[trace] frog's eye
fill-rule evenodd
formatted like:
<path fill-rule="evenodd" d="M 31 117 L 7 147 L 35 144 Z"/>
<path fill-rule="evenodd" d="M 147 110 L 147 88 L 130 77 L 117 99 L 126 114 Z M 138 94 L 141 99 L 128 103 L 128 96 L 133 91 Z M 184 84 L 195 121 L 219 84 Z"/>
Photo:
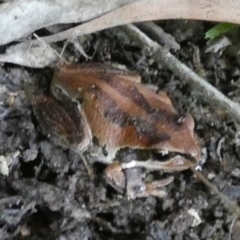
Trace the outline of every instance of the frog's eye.
<path fill-rule="evenodd" d="M 102 148 L 102 152 L 105 157 L 108 156 L 108 153 L 106 149 L 106 146 L 103 146 Z"/>
<path fill-rule="evenodd" d="M 169 159 L 169 156 L 170 154 L 168 150 L 156 150 L 158 151 L 153 151 L 152 153 L 154 160 L 155 158 L 161 161 L 165 161 Z"/>

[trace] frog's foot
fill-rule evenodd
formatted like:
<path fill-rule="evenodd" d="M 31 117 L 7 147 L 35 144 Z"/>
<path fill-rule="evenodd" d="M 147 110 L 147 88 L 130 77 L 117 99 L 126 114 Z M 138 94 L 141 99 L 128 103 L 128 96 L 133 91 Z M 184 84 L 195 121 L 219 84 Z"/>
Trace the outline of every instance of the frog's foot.
<path fill-rule="evenodd" d="M 159 188 L 161 188 L 171 183 L 174 179 L 174 177 L 172 176 L 169 177 L 161 180 L 150 182 L 152 183 L 145 184 L 146 189 L 145 192 L 146 196 L 152 195 L 153 196 L 157 197 L 162 198 L 166 196 L 166 192 L 163 190 Z"/>
<path fill-rule="evenodd" d="M 165 197 L 166 196 L 166 192 L 160 188 L 167 185 L 173 181 L 173 177 L 170 177 L 162 180 L 156 181 L 154 181 L 150 183 L 145 183 L 142 181 L 143 175 L 142 176 L 142 171 L 140 168 L 126 169 L 124 173 L 122 168 L 120 164 L 115 163 L 113 164 L 108 166 L 105 171 L 105 175 L 108 183 L 117 190 L 122 193 L 126 191 L 129 198 L 133 199 L 141 197 L 154 196 L 161 198 Z"/>
<path fill-rule="evenodd" d="M 125 170 L 126 176 L 126 191 L 129 198 L 133 199 L 143 197 L 153 196 L 161 198 L 165 197 L 167 195 L 165 191 L 161 188 L 169 184 L 174 180 L 173 176 L 170 177 L 162 180 L 154 181 L 153 181 L 149 183 L 143 183 L 142 178 L 141 169 L 137 168 L 132 168 L 134 169 L 127 169 Z"/>

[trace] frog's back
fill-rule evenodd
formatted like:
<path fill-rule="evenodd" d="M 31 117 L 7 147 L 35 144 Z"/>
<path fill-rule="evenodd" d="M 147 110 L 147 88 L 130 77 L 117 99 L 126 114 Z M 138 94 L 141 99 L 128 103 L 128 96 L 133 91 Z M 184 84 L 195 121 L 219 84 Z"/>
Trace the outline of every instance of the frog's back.
<path fill-rule="evenodd" d="M 171 133 L 179 131 L 182 127 L 180 122 L 178 121 L 179 117 L 173 107 L 170 100 L 167 96 L 161 96 L 154 93 L 133 79 L 138 77 L 138 76 L 125 71 L 114 69 L 100 65 L 81 65 L 79 66 L 68 66 L 63 68 L 56 72 L 54 80 L 55 85 L 59 85 L 67 94 L 80 101 L 88 123 L 92 132 L 93 137 L 97 138 L 101 146 L 107 146 L 113 149 L 117 149 L 125 147 L 145 149 L 143 148 L 159 148 L 171 139 Z"/>

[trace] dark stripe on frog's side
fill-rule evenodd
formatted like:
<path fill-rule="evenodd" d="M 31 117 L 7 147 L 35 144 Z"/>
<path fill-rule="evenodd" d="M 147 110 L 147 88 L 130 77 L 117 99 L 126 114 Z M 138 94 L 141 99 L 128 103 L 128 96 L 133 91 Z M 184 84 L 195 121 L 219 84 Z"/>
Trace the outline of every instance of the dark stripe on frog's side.
<path fill-rule="evenodd" d="M 112 79 L 111 77 L 107 76 L 104 78 L 102 78 L 102 81 L 104 81 L 107 83 L 116 90 L 122 95 L 128 98 L 139 106 L 141 106 L 148 114 L 148 111 L 151 111 L 151 107 L 148 102 L 142 94 L 138 92 L 137 88 L 134 85 L 130 86 L 125 86 L 124 83 L 126 81 L 122 82 L 121 79 L 121 75 L 119 80 Z"/>
<path fill-rule="evenodd" d="M 138 135 L 139 139 L 148 144 L 145 145 L 152 145 L 169 140 L 170 138 L 169 134 L 164 133 L 160 133 L 158 132 L 156 127 L 155 122 L 150 122 L 145 120 L 140 117 L 130 115 L 119 107 L 119 105 L 97 86 L 91 89 L 94 94 L 99 100 L 99 101 L 102 105 L 103 113 L 105 118 L 106 118 L 111 122 L 118 125 L 123 128 L 129 126 L 134 126 Z"/>
<path fill-rule="evenodd" d="M 101 81 L 105 82 L 117 91 L 123 96 L 128 98 L 131 101 L 144 110 L 149 116 L 152 120 L 153 122 L 158 123 L 160 122 L 168 124 L 172 128 L 176 130 L 178 130 L 181 126 L 181 124 L 177 121 L 179 120 L 179 116 L 170 112 L 168 112 L 164 110 L 158 109 L 154 109 L 143 95 L 143 94 L 138 91 L 137 86 L 136 88 L 133 84 L 131 85 L 125 85 L 126 79 L 124 82 L 120 79 L 114 79 L 114 81 L 111 77 L 113 76 L 104 76 L 106 75 L 102 76 Z"/>

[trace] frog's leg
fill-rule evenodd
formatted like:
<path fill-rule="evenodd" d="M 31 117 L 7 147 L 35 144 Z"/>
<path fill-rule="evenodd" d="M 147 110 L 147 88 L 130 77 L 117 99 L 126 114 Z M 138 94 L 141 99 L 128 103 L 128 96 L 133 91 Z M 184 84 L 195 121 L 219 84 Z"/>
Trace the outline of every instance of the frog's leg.
<path fill-rule="evenodd" d="M 167 185 L 173 181 L 173 177 L 171 177 L 158 181 L 154 181 L 150 183 L 144 183 L 143 179 L 145 177 L 142 173 L 142 169 L 140 168 L 132 168 L 123 170 L 121 166 L 121 164 L 115 163 L 113 164 L 108 166 L 105 171 L 105 175 L 108 183 L 112 186 L 118 191 L 122 193 L 126 190 L 128 197 L 134 199 L 134 198 L 145 197 L 152 195 L 161 198 L 166 196 L 166 192 L 162 189 L 162 187 Z"/>
<path fill-rule="evenodd" d="M 71 108 L 71 116 L 59 102 L 52 98 L 46 96 L 42 94 L 38 94 L 31 97 L 33 98 L 31 99 L 35 115 L 41 127 L 43 133 L 49 137 L 55 144 L 64 148 L 70 149 L 78 153 L 81 157 L 88 172 L 91 179 L 93 178 L 93 172 L 90 165 L 86 161 L 84 156 L 81 153 L 84 148 L 91 142 L 91 137 L 87 126 L 84 117 L 78 109 L 79 108 Z"/>
<path fill-rule="evenodd" d="M 145 161 L 139 161 L 133 160 L 127 163 L 118 164 L 118 163 L 113 164 L 107 167 L 105 174 L 107 178 L 108 183 L 109 183 L 116 189 L 122 193 L 124 188 L 130 198 L 145 197 L 152 195 L 158 197 L 162 198 L 166 195 L 165 191 L 160 188 L 167 185 L 173 181 L 173 177 L 172 176 L 168 178 L 162 180 L 156 181 L 149 183 L 143 183 L 144 176 L 142 174 L 142 168 L 153 170 L 158 170 L 179 171 L 187 169 L 195 165 L 197 165 L 189 160 L 188 160 L 181 156 L 177 156 L 165 162 L 149 160 Z"/>

